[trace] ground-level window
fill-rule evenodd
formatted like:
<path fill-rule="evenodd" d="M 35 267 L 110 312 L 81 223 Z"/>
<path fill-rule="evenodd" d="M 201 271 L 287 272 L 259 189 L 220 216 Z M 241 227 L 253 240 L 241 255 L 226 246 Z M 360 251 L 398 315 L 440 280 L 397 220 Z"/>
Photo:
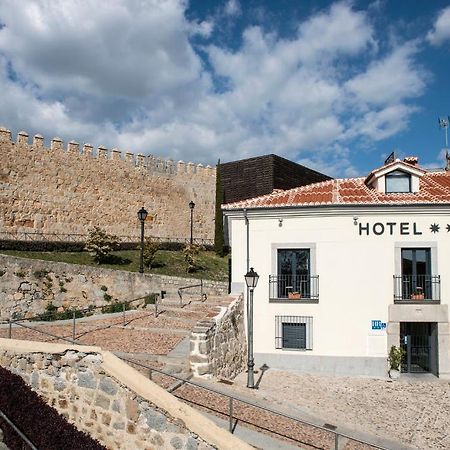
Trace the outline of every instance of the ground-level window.
<path fill-rule="evenodd" d="M 312 317 L 306 316 L 275 316 L 275 347 L 278 349 L 287 349 L 312 350 Z"/>

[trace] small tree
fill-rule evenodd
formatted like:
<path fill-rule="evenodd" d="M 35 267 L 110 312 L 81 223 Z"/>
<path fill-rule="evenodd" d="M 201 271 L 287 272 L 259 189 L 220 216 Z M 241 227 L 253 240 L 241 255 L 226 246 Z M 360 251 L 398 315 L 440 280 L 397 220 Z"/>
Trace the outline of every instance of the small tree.
<path fill-rule="evenodd" d="M 144 259 L 144 263 L 147 267 L 151 269 L 156 255 L 156 253 L 159 249 L 159 244 L 155 241 L 153 241 L 150 237 L 145 240 L 143 255 Z"/>
<path fill-rule="evenodd" d="M 183 253 L 185 261 L 187 264 L 187 272 L 189 273 L 196 272 L 198 268 L 196 262 L 196 255 L 198 255 L 200 250 L 199 246 L 194 244 L 189 244 L 184 248 Z"/>
<path fill-rule="evenodd" d="M 214 249 L 216 254 L 223 257 L 225 253 L 224 244 L 224 236 L 223 219 L 223 215 L 221 207 L 223 202 L 223 189 L 222 184 L 221 169 L 220 160 L 219 158 L 216 168 L 216 187 L 215 210 L 215 230 Z"/>
<path fill-rule="evenodd" d="M 105 261 L 110 253 L 118 247 L 119 240 L 117 236 L 108 234 L 104 230 L 99 227 L 95 227 L 92 231 L 91 229 L 85 245 L 85 248 L 98 264 L 99 264 Z"/>

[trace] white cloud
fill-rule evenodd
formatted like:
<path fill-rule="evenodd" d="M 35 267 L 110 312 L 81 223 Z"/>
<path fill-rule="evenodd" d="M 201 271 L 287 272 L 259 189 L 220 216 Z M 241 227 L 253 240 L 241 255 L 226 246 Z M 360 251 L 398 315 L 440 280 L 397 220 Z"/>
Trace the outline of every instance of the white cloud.
<path fill-rule="evenodd" d="M 299 22 L 297 32 L 289 38 L 281 38 L 275 33 L 253 26 L 245 29 L 241 46 L 233 51 L 214 40 L 214 31 L 224 18 L 203 21 L 186 19 L 187 3 L 183 0 L 112 0 L 99 7 L 96 0 L 77 2 L 66 0 L 30 0 L 27 10 L 12 0 L 0 2 L 0 23 L 6 24 L 0 31 L 0 90 L 2 94 L 0 125 L 44 134 L 49 138 L 55 135 L 134 151 L 214 164 L 219 157 L 224 161 L 267 153 L 276 153 L 294 160 L 307 161 L 334 174 L 354 174 L 347 149 L 358 139 L 381 140 L 404 129 L 415 107 L 407 102 L 422 94 L 426 78 L 417 64 L 417 47 L 412 43 L 395 46 L 387 55 L 379 55 L 375 31 L 366 12 L 353 10 L 350 3 L 340 2 Z M 197 41 L 203 38 L 214 44 L 201 46 Z M 234 8 L 241 8 L 239 2 L 232 2 Z"/>
<path fill-rule="evenodd" d="M 432 30 L 428 32 L 427 37 L 428 42 L 433 45 L 438 45 L 442 44 L 445 40 L 450 40 L 450 5 L 442 10 L 440 12 L 435 22 Z"/>
<path fill-rule="evenodd" d="M 410 43 L 405 45 L 397 47 L 383 59 L 373 62 L 366 71 L 357 75 L 346 83 L 349 93 L 354 95 L 359 102 L 372 105 L 384 105 L 392 103 L 394 98 L 396 103 L 405 99 L 419 96 L 423 91 L 425 87 L 425 76 L 422 70 L 418 69 L 417 62 L 413 59 L 418 51 L 416 44 Z"/>
<path fill-rule="evenodd" d="M 224 13 L 228 16 L 238 16 L 242 13 L 241 8 L 241 6 L 239 0 L 228 0 L 224 8 Z"/>

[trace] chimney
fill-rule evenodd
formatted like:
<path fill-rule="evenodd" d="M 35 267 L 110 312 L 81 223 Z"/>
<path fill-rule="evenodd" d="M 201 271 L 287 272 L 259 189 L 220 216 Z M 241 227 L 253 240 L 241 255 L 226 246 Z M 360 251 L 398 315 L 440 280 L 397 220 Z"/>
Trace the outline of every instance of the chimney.
<path fill-rule="evenodd" d="M 418 166 L 418 157 L 414 156 L 407 156 L 409 157 L 405 157 L 403 161 L 408 164 L 409 164 L 413 166 Z"/>

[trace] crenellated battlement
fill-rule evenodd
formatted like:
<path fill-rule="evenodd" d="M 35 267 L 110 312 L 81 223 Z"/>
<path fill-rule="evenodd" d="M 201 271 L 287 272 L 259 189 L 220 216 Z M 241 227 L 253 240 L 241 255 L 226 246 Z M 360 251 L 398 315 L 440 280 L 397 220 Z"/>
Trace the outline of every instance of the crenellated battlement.
<path fill-rule="evenodd" d="M 145 170 L 154 175 L 164 175 L 168 176 L 187 175 L 215 176 L 216 168 L 209 165 L 197 164 L 190 162 L 187 163 L 182 160 L 175 162 L 171 158 L 166 159 L 153 155 L 144 155 L 141 153 L 135 154 L 129 151 L 124 152 L 116 148 L 110 150 L 104 146 L 100 146 L 95 150 L 91 144 L 86 143 L 81 146 L 77 141 L 73 140 L 69 141 L 66 146 L 61 138 L 55 136 L 50 142 L 50 147 L 45 147 L 43 135 L 37 134 L 33 136 L 31 144 L 28 132 L 22 131 L 18 132 L 15 142 L 9 129 L 0 126 L 0 143 L 6 143 L 29 149 L 31 151 L 40 151 L 63 152 L 70 154 L 114 162 L 123 162 L 129 164 L 141 170 Z"/>

